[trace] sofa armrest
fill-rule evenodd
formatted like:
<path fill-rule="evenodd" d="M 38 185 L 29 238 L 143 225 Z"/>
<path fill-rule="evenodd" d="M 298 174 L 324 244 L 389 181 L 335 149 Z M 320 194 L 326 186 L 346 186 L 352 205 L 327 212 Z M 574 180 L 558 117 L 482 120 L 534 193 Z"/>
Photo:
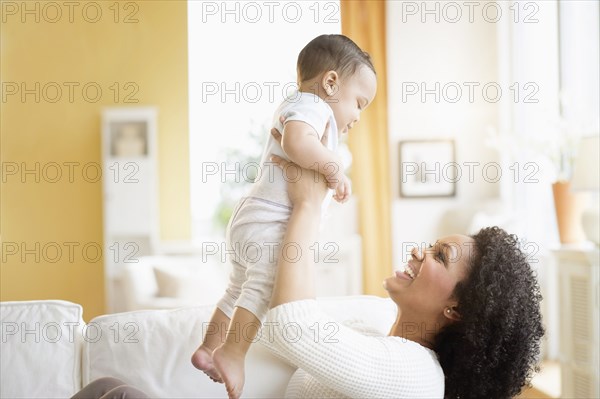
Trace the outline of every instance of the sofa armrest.
<path fill-rule="evenodd" d="M 0 345 L 0 398 L 68 398 L 81 388 L 81 364 L 82 342 L 86 333 L 85 324 L 82 318 L 82 307 L 74 303 L 58 300 L 44 300 L 40 301 L 0 302 L 0 315 L 2 330 Z"/>

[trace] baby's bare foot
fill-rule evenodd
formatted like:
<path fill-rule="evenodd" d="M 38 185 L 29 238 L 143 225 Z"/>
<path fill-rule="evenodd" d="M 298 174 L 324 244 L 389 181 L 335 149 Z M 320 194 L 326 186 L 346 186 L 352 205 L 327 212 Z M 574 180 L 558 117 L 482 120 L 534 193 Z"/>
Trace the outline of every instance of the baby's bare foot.
<path fill-rule="evenodd" d="M 225 344 L 217 348 L 213 353 L 213 358 L 214 366 L 216 370 L 222 378 L 224 382 L 230 399 L 238 399 L 241 395 L 245 380 L 244 359 L 245 361 L 244 355 L 239 352 L 229 350 Z"/>
<path fill-rule="evenodd" d="M 192 364 L 198 369 L 202 371 L 214 381 L 214 382 L 223 383 L 223 381 L 220 376 L 217 370 L 215 369 L 212 357 L 212 350 L 202 345 L 193 353 L 191 360 Z"/>

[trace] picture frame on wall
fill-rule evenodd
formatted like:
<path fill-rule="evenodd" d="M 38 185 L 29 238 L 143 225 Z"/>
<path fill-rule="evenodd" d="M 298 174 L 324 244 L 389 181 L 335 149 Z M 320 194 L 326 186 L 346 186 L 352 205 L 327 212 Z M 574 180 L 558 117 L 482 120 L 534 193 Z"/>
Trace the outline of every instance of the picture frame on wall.
<path fill-rule="evenodd" d="M 404 140 L 399 142 L 399 168 L 400 176 L 399 193 L 401 198 L 423 198 L 452 197 L 456 196 L 456 184 L 459 173 L 459 167 L 455 159 L 455 144 L 453 139 L 434 139 L 430 140 Z"/>

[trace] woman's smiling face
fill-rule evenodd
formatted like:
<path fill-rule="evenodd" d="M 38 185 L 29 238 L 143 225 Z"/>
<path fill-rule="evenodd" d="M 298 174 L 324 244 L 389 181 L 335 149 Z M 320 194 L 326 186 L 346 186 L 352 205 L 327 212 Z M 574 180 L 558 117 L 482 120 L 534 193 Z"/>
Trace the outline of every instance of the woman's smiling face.
<path fill-rule="evenodd" d="M 460 235 L 453 235 L 440 239 L 422 252 L 417 247 L 413 248 L 410 258 L 406 266 L 406 271 L 399 270 L 392 276 L 384 280 L 384 287 L 388 292 L 392 300 L 404 311 L 430 316 L 441 315 L 447 307 L 456 305 L 451 303 L 452 294 L 457 283 L 463 280 L 467 275 L 471 257 L 473 253 L 475 242 L 471 237 Z"/>

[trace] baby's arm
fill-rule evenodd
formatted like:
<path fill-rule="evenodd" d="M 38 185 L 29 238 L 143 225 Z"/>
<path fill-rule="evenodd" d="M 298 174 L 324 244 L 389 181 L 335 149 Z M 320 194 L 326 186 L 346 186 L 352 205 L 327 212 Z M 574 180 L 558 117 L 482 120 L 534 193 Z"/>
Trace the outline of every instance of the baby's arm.
<path fill-rule="evenodd" d="M 284 126 L 281 143 L 282 149 L 291 161 L 304 168 L 311 169 L 323 174 L 328 182 L 330 187 L 336 190 L 335 200 L 345 202 L 351 194 L 350 182 L 343 172 L 343 165 L 340 157 L 335 153 L 324 146 L 319 138 L 317 133 L 311 125 L 300 121 L 288 121 Z"/>

